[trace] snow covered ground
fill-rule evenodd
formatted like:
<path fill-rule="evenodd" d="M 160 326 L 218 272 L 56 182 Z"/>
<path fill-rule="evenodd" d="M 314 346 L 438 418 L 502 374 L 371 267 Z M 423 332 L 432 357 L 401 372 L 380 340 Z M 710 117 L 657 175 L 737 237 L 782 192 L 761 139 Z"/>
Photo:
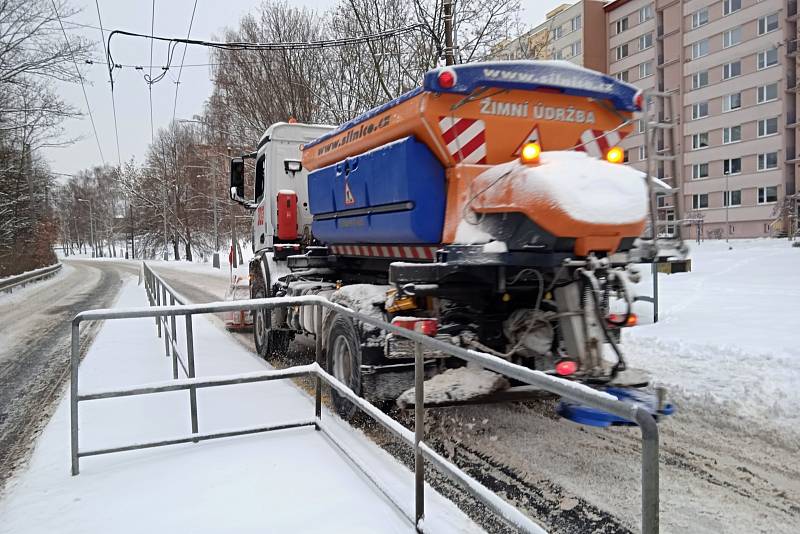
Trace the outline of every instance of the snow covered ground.
<path fill-rule="evenodd" d="M 69 476 L 68 400 L 65 395 L 39 441 L 28 467 L 11 482 L 0 505 L 0 532 L 118 533 L 123 532 L 411 532 L 414 528 L 386 499 L 313 428 L 292 430 L 81 459 L 81 475 Z M 81 450 L 189 434 L 188 397 L 186 391 L 154 395 L 84 402 L 80 412 Z M 156 337 L 153 319 L 107 321 L 81 366 L 80 389 L 84 392 L 164 380 L 171 376 L 170 360 L 164 357 L 164 342 Z M 199 431 L 203 432 L 312 418 L 314 402 L 290 382 L 278 381 L 198 391 Z M 263 370 L 266 366 L 205 318 L 196 317 L 194 327 L 198 377 Z M 388 487 L 388 491 L 411 508 L 413 501 L 413 474 L 358 432 L 325 411 L 323 415 L 345 447 L 353 453 Z M 427 508 L 426 528 L 439 532 L 475 532 L 480 530 L 453 505 L 430 489 L 426 492 Z M 116 307 L 146 306 L 143 289 L 130 282 L 124 286 Z"/>
<path fill-rule="evenodd" d="M 693 408 L 700 409 L 704 400 L 709 401 L 712 408 L 724 410 L 730 416 L 741 417 L 746 427 L 752 423 L 774 425 L 797 439 L 800 427 L 800 346 L 798 340 L 800 323 L 800 248 L 794 248 L 784 239 L 731 240 L 730 247 L 723 241 L 706 241 L 700 244 L 691 243 L 692 272 L 672 275 L 659 274 L 660 314 L 658 323 L 652 325 L 652 304 L 637 301 L 635 308 L 643 325 L 625 330 L 623 341 L 630 364 L 649 370 L 680 399 L 692 401 Z M 649 266 L 642 268 L 643 277 L 637 288 L 639 294 L 652 294 L 652 283 Z"/>

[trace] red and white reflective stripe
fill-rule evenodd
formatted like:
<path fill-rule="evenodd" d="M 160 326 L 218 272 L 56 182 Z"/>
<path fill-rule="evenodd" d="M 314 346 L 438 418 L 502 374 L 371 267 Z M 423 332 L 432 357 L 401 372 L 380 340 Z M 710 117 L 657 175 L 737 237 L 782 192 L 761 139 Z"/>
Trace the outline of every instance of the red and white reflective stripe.
<path fill-rule="evenodd" d="M 485 124 L 483 120 L 445 116 L 440 118 L 439 123 L 442 134 L 442 138 L 446 144 L 448 153 L 453 156 L 456 162 L 481 164 L 486 162 L 486 147 Z"/>
<path fill-rule="evenodd" d="M 398 258 L 424 260 L 434 260 L 437 246 L 414 246 L 416 245 L 404 246 L 372 245 L 335 245 L 330 247 L 333 253 L 339 255 L 393 258 Z"/>
<path fill-rule="evenodd" d="M 626 134 L 626 132 L 596 130 L 592 129 L 587 129 L 581 134 L 576 151 L 585 151 L 588 155 L 599 158 L 603 158 L 608 149 L 618 145 L 619 143 Z"/>

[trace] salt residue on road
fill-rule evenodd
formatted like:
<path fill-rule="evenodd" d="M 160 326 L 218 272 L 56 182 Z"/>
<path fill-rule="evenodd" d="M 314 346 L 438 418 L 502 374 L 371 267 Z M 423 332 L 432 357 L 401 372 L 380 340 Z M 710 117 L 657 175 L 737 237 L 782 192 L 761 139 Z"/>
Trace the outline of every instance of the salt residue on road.
<path fill-rule="evenodd" d="M 28 468 L 12 481 L 0 506 L 0 532 L 120 533 L 165 532 L 409 532 L 412 527 L 321 434 L 312 429 L 300 429 L 87 458 L 81 460 L 81 475 L 72 478 L 69 473 L 69 405 L 65 396 L 39 441 Z M 80 407 L 81 450 L 85 450 L 190 434 L 187 391 L 85 402 Z M 107 321 L 81 366 L 80 391 L 87 392 L 164 380 L 172 375 L 170 359 L 165 357 L 163 341 L 156 337 L 153 319 Z M 313 401 L 290 382 L 280 381 L 200 390 L 197 397 L 201 433 L 313 418 Z M 193 319 L 198 377 L 261 371 L 267 367 L 203 317 Z M 401 502 L 413 503 L 413 474 L 362 435 L 327 412 L 322 416 L 339 438 Z M 428 488 L 426 528 L 439 532 L 475 532 L 479 530 L 455 506 Z M 143 289 L 129 282 L 123 289 L 117 307 L 146 306 Z"/>

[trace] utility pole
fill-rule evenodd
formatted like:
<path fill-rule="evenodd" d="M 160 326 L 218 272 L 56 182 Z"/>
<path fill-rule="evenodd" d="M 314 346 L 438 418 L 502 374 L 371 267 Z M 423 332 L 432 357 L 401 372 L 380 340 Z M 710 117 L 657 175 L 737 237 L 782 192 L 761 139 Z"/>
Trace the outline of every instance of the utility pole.
<path fill-rule="evenodd" d="M 217 186 L 217 178 L 216 167 L 212 171 L 212 176 L 213 184 L 212 182 L 213 196 L 213 210 L 215 245 L 212 259 L 213 267 L 218 269 L 220 268 L 219 249 L 220 244 L 219 241 L 218 215 Z"/>
<path fill-rule="evenodd" d="M 453 20 L 452 0 L 443 0 L 443 15 L 445 30 L 445 57 L 446 65 L 455 65 L 454 51 Z"/>
<path fill-rule="evenodd" d="M 93 233 L 93 222 L 92 207 L 92 203 L 90 200 L 82 199 L 76 199 L 80 202 L 84 202 L 89 204 L 90 229 L 90 238 L 92 253 L 92 258 L 96 258 L 96 254 L 95 243 Z"/>
<path fill-rule="evenodd" d="M 230 202 L 231 210 L 231 242 L 232 240 L 230 257 L 231 259 L 231 269 L 238 267 L 237 254 L 237 246 L 236 223 L 236 216 L 233 202 Z M 231 147 L 227 147 L 228 158 L 230 159 L 231 154 L 232 150 Z"/>

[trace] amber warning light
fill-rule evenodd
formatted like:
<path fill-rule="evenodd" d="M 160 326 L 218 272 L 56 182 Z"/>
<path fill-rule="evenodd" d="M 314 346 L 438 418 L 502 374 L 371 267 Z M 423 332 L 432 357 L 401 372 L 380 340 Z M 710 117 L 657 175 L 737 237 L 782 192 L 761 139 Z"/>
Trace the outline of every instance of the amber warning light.
<path fill-rule="evenodd" d="M 613 163 L 622 163 L 624 159 L 624 151 L 619 147 L 611 147 L 606 154 L 606 158 L 608 162 Z"/>
<path fill-rule="evenodd" d="M 532 142 L 524 145 L 521 151 L 520 156 L 523 163 L 529 164 L 538 163 L 541 152 L 541 148 L 539 144 L 534 142 Z"/>

